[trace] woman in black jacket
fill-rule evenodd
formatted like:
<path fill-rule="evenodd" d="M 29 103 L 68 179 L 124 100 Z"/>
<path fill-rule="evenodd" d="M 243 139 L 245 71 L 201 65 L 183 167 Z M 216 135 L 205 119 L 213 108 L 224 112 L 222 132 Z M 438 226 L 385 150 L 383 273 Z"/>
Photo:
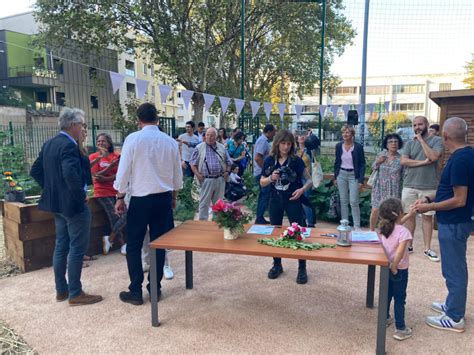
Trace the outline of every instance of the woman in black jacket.
<path fill-rule="evenodd" d="M 349 219 L 349 210 L 348 206 L 350 202 L 351 207 L 354 229 L 360 229 L 360 223 L 359 193 L 364 183 L 365 169 L 365 158 L 363 146 L 354 140 L 355 134 L 355 129 L 348 125 L 344 125 L 341 129 L 343 140 L 336 145 L 336 158 L 334 166 L 334 173 L 335 183 L 338 188 L 340 197 L 342 219 Z"/>

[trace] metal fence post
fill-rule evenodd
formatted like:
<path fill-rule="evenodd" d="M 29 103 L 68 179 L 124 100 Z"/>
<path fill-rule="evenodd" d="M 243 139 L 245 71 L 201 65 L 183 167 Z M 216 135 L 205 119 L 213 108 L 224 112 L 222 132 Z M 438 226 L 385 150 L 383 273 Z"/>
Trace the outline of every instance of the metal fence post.
<path fill-rule="evenodd" d="M 96 129 L 95 120 L 96 119 L 92 118 L 92 138 L 93 152 L 96 152 Z"/>
<path fill-rule="evenodd" d="M 12 121 L 9 121 L 9 127 L 10 141 L 10 145 L 13 146 L 14 146 L 14 138 L 13 134 L 14 134 L 13 130 L 13 126 Z"/>
<path fill-rule="evenodd" d="M 382 144 L 385 134 L 385 121 L 383 118 L 381 121 L 381 137 L 380 141 L 381 143 L 379 144 Z"/>

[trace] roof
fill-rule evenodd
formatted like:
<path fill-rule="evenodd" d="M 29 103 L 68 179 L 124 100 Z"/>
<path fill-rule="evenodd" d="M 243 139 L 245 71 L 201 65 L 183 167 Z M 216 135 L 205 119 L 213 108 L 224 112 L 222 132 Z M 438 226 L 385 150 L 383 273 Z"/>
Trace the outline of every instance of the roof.
<path fill-rule="evenodd" d="M 442 91 L 438 91 L 430 92 L 429 95 L 430 99 L 434 101 L 439 107 L 443 99 L 454 98 L 468 97 L 472 97 L 474 100 L 474 89 L 465 89 L 461 90 Z"/>

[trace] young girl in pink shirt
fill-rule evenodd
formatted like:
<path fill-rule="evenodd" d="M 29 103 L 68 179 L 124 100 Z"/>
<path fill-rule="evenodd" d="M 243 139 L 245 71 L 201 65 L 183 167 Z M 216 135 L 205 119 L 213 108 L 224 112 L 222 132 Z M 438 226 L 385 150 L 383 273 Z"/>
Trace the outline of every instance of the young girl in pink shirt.
<path fill-rule="evenodd" d="M 409 215 L 403 217 L 403 209 L 400 199 L 390 198 L 382 202 L 379 209 L 379 220 L 380 238 L 390 263 L 387 316 L 387 326 L 393 323 L 393 318 L 390 317 L 390 306 L 392 298 L 394 299 L 394 311 L 396 330 L 393 337 L 398 340 L 404 340 L 412 336 L 412 329 L 405 326 L 405 306 L 408 277 L 409 255 L 407 250 L 409 241 L 413 239 L 409 230 L 402 225 Z"/>

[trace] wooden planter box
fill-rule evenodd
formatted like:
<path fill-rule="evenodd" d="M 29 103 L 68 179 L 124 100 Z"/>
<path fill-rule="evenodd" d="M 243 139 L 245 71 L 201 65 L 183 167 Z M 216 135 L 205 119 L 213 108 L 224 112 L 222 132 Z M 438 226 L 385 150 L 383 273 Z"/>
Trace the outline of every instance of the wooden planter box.
<path fill-rule="evenodd" d="M 5 245 L 7 256 L 24 272 L 28 272 L 52 265 L 52 259 L 55 243 L 55 227 L 53 214 L 39 210 L 36 204 L 26 204 L 14 202 L 4 202 L 2 211 Z M 99 204 L 93 198 L 88 201 L 92 216 L 89 247 L 87 255 L 95 255 L 102 252 L 102 247 L 101 236 L 109 234 L 110 228 L 108 220 L 105 212 Z"/>

